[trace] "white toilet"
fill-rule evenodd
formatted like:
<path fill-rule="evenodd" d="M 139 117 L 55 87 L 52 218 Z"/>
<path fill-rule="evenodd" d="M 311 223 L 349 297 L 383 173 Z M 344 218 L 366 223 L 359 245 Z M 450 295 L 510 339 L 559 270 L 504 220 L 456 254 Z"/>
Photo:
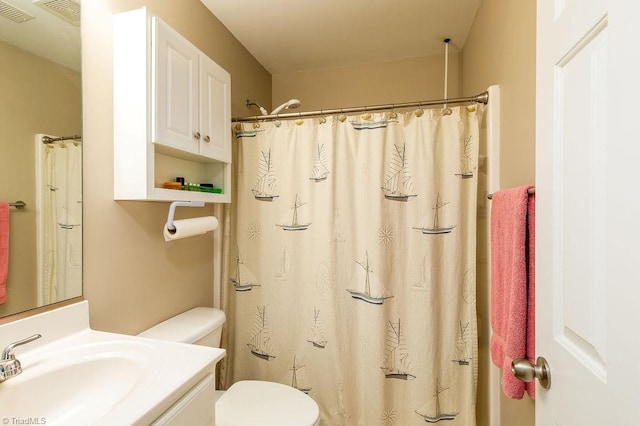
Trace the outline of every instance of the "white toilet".
<path fill-rule="evenodd" d="M 316 426 L 319 422 L 319 407 L 313 399 L 304 393 L 292 387 L 279 383 L 263 381 L 242 381 L 234 383 L 226 392 L 219 392 L 215 407 L 215 426 L 245 426 L 250 425 L 273 426 Z M 224 312 L 213 308 L 197 307 L 169 319 L 139 334 L 139 336 L 161 340 L 195 344 L 213 347 L 219 347 L 225 316 Z"/>

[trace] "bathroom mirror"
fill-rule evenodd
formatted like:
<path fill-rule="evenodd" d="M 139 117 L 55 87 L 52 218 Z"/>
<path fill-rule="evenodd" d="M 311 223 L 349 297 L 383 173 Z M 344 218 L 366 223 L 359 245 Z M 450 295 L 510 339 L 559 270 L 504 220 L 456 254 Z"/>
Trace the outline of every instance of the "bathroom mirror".
<path fill-rule="evenodd" d="M 0 7 L 0 91 L 2 98 L 0 107 L 0 201 L 12 203 L 23 201 L 26 207 L 9 207 L 9 247 L 5 302 L 0 305 L 0 316 L 6 316 L 82 295 L 82 143 L 80 139 L 55 141 L 44 145 L 38 134 L 56 138 L 82 134 L 82 97 L 80 47 L 80 0 L 1 0 Z"/>

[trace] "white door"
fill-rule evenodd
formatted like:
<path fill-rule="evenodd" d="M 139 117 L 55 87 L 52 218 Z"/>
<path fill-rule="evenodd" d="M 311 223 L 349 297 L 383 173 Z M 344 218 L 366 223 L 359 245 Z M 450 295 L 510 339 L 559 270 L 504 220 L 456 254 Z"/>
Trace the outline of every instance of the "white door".
<path fill-rule="evenodd" d="M 202 135 L 200 150 L 201 155 L 224 162 L 231 163 L 231 134 L 230 125 L 231 121 L 230 100 L 230 74 L 205 55 L 200 55 L 200 90 L 199 94 L 200 100 L 200 127 Z"/>
<path fill-rule="evenodd" d="M 551 388 L 547 390 L 537 387 L 536 426 L 640 425 L 640 363 L 636 361 L 640 348 L 640 203 L 636 172 L 640 155 L 640 133 L 637 128 L 640 92 L 640 0 L 538 0 L 537 25 L 537 89 L 536 172 L 537 225 L 536 232 L 536 353 L 547 358 L 551 371 Z"/>
<path fill-rule="evenodd" d="M 153 85 L 151 89 L 153 114 L 152 132 L 152 142 L 197 154 L 199 150 L 198 95 L 198 77 L 199 51 L 178 33 L 154 16 L 152 29 L 154 33 L 152 38 L 154 45 L 152 51 L 154 56 L 152 61 Z"/>

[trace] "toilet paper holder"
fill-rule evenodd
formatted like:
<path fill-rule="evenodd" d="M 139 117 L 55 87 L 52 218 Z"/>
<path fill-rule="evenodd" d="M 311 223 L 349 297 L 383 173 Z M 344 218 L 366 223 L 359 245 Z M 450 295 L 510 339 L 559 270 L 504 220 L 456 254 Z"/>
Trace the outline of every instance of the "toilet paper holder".
<path fill-rule="evenodd" d="M 170 231 L 176 231 L 176 228 L 173 222 L 174 218 L 175 212 L 176 207 L 204 207 L 205 202 L 201 201 L 173 201 L 170 205 L 167 221 L 167 229 Z"/>

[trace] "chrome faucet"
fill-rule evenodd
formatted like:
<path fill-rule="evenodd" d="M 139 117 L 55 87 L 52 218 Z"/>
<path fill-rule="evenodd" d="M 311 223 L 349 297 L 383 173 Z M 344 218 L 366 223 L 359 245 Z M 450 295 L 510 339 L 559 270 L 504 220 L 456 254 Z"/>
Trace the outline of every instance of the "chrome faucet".
<path fill-rule="evenodd" d="M 42 337 L 39 333 L 19 341 L 10 344 L 4 349 L 0 358 L 0 383 L 13 377 L 21 373 L 22 369 L 20 362 L 15 358 L 14 351 L 16 347 L 33 341 Z"/>

